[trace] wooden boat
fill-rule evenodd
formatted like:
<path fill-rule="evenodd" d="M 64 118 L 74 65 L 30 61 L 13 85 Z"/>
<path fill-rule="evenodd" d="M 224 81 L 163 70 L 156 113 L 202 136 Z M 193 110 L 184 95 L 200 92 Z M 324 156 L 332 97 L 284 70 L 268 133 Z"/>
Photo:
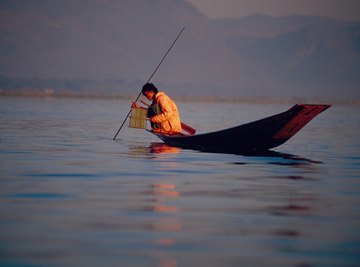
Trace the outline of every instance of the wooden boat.
<path fill-rule="evenodd" d="M 320 105 L 296 104 L 287 111 L 262 119 L 228 129 L 208 133 L 191 135 L 177 134 L 179 135 L 168 135 L 152 132 L 155 135 L 169 145 L 178 147 L 195 149 L 203 151 L 234 152 L 257 151 L 265 151 L 283 144 L 293 136 L 317 115 L 330 107 L 330 105 Z"/>

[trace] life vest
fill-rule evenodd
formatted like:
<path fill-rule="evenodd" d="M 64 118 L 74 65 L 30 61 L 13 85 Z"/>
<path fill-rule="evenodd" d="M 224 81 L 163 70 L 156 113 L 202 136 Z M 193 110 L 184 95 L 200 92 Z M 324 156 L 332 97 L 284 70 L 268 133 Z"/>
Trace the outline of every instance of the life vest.
<path fill-rule="evenodd" d="M 152 124 L 153 129 L 162 133 L 181 133 L 182 129 L 181 126 L 181 122 L 178 111 L 177 107 L 174 101 L 163 92 L 158 92 L 155 96 L 152 104 L 150 108 L 149 117 Z M 150 115 L 155 114 L 152 116 Z"/>

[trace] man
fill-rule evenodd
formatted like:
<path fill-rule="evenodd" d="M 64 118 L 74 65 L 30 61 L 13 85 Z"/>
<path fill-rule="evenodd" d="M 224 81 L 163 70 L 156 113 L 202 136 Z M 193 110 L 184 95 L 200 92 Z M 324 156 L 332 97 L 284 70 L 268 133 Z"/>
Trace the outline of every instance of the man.
<path fill-rule="evenodd" d="M 174 101 L 170 98 L 163 92 L 159 92 L 157 88 L 151 83 L 146 83 L 142 88 L 142 93 L 147 99 L 153 101 L 148 110 L 148 115 L 153 131 L 158 133 L 171 134 L 182 133 L 181 122 L 177 107 Z M 133 107 L 137 106 L 134 102 Z"/>

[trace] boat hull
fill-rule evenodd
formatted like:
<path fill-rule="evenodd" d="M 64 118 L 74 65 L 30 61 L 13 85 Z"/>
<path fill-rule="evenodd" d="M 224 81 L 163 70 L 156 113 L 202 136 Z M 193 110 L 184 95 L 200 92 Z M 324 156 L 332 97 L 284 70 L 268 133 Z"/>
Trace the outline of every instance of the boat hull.
<path fill-rule="evenodd" d="M 329 105 L 318 105 L 298 104 L 284 112 L 263 119 L 227 129 L 209 133 L 194 135 L 170 135 L 172 136 L 155 133 L 153 133 L 167 144 L 173 146 L 188 148 L 206 151 L 219 151 L 230 152 L 251 151 L 253 150 L 262 151 L 271 149 L 285 143 L 317 115 L 331 106 Z"/>

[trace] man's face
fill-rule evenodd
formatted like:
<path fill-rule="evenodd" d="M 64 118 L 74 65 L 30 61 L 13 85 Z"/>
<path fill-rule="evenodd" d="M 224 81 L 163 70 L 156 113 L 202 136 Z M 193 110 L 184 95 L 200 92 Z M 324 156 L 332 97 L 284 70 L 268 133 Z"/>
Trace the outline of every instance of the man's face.
<path fill-rule="evenodd" d="M 149 100 L 152 100 L 154 96 L 154 92 L 152 91 L 145 91 L 143 95 L 147 97 L 146 98 Z"/>

